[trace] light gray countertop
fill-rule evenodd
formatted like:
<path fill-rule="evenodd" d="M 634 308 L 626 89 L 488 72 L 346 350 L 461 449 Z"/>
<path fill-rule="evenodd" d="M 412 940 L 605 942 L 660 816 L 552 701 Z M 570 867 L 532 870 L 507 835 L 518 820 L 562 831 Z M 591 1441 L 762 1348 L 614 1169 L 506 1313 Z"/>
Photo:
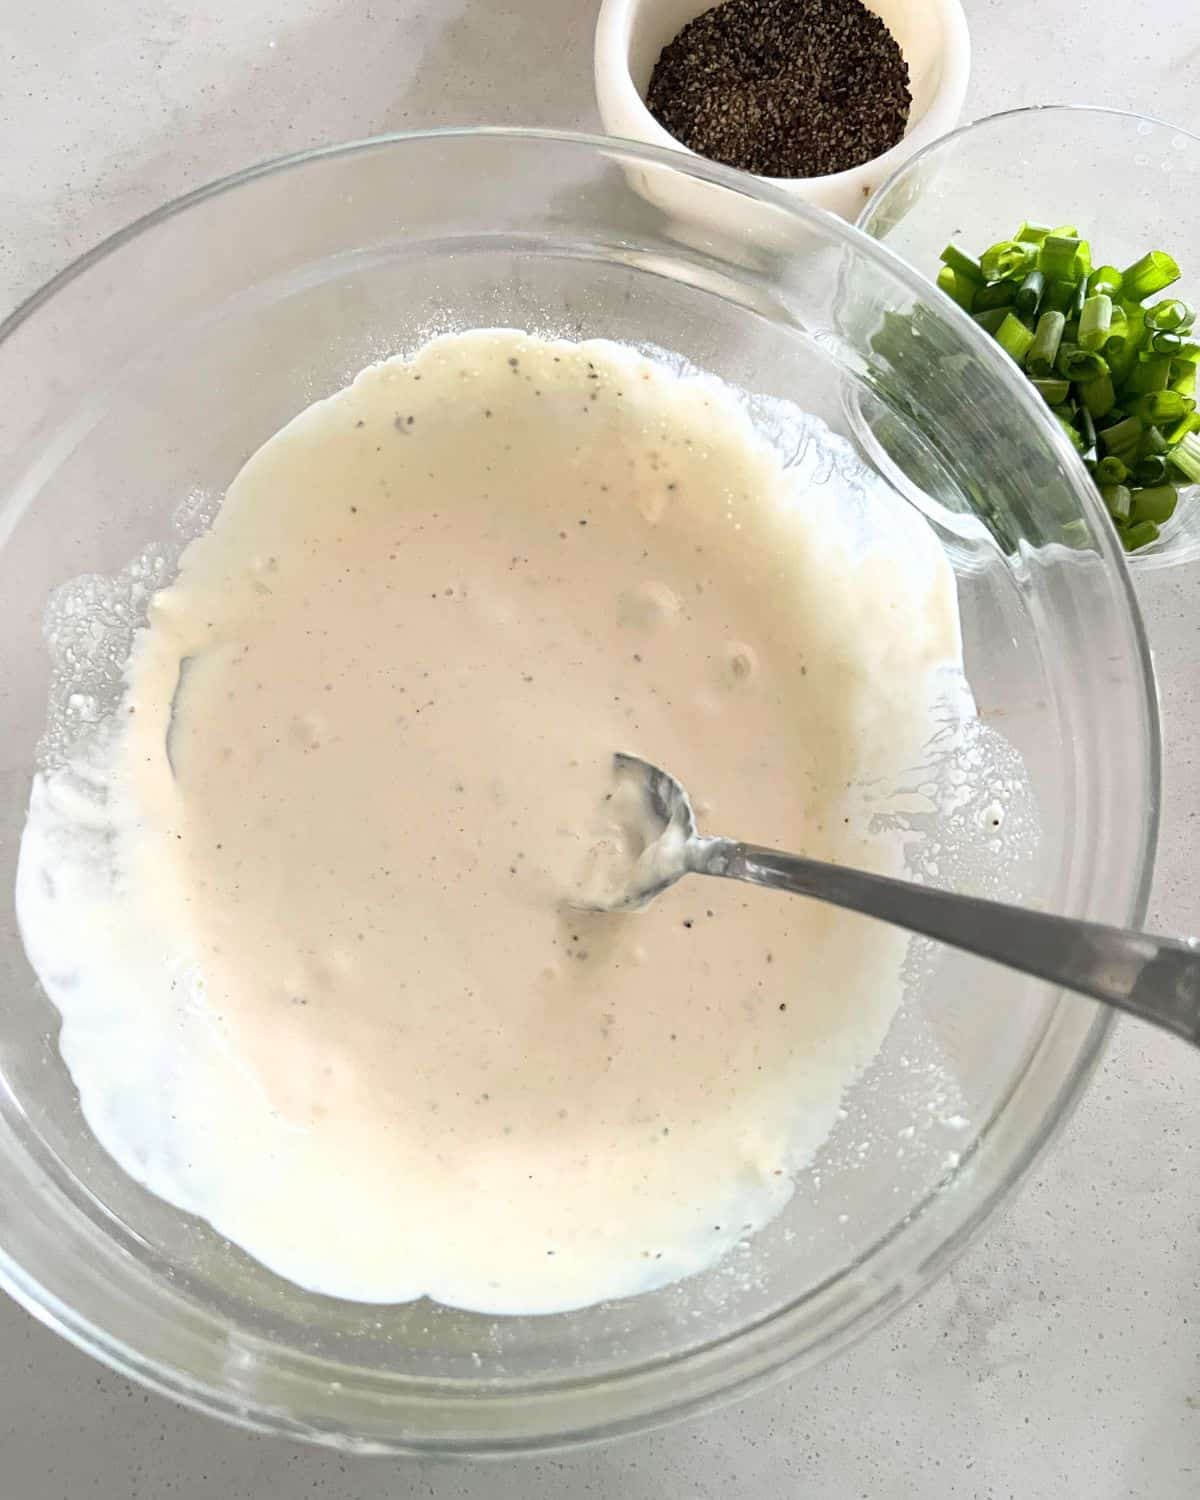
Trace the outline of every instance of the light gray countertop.
<path fill-rule="evenodd" d="M 347 1459 L 225 1429 L 113 1377 L 0 1300 L 0 1500 L 275 1500 L 312 1493 L 328 1500 L 418 1496 L 534 1500 L 549 1496 L 679 1500 L 812 1496 L 827 1500 L 1186 1500 L 1200 1496 L 1200 1054 L 1126 1022 L 1068 1131 L 1010 1207 L 926 1296 L 843 1358 L 712 1416 L 598 1451 L 495 1467 Z M 104 235 L 168 198 L 253 161 L 319 143 L 439 123 L 509 123 L 595 127 L 590 69 L 595 0 L 60 0 L 43 7 L 0 0 L 0 314 Z M 977 59 L 967 113 L 1063 99 L 1126 106 L 1200 126 L 1200 10 L 1194 1 L 965 0 Z M 1164 931 L 1200 928 L 1200 567 L 1154 575 L 1138 586 L 1160 675 L 1166 746 L 1166 815 L 1150 923 Z"/>

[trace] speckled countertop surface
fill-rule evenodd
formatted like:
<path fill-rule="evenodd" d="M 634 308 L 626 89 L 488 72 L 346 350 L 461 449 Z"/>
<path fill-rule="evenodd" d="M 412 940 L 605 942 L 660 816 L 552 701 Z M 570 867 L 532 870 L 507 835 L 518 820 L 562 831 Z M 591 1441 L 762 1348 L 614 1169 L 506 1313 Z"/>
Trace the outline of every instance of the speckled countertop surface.
<path fill-rule="evenodd" d="M 5 1500 L 287 1500 L 312 1493 L 325 1500 L 586 1497 L 650 1500 L 806 1496 L 830 1500 L 1196 1500 L 1200 1480 L 1200 1055 L 1127 1022 L 1067 1133 L 1012 1206 L 922 1300 L 841 1360 L 706 1419 L 594 1452 L 488 1468 L 343 1458 L 228 1430 L 138 1390 L 94 1365 L 0 1298 L 0 1497 Z M 594 127 L 590 55 L 596 0 L 78 0 L 39 7 L 0 3 L 0 313 L 97 240 L 165 199 L 257 159 L 315 144 L 409 127 L 480 122 Z M 1061 98 L 1126 106 L 1200 126 L 1200 12 L 1194 0 L 1131 7 L 1126 0 L 965 0 L 977 56 L 968 114 Z M 1200 567 L 1150 577 L 1139 587 L 1160 677 L 1167 747 L 1165 828 L 1150 918 L 1162 930 L 1200 928 Z"/>

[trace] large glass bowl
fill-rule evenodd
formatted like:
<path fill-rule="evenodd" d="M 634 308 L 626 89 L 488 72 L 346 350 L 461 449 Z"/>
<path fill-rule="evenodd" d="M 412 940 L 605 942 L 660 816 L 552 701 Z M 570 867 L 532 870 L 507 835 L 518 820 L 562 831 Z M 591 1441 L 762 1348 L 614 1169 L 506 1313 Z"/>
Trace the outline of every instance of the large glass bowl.
<path fill-rule="evenodd" d="M 857 223 L 932 280 L 937 273 L 940 251 L 953 238 L 977 252 L 1013 233 L 1024 220 L 1076 224 L 1104 262 L 1124 267 L 1150 249 L 1166 249 L 1178 259 L 1183 277 L 1170 293 L 1200 303 L 1200 137 L 1176 125 L 1108 108 L 1048 105 L 1013 110 L 977 120 L 932 143 L 893 172 L 864 206 Z M 1200 486 L 1188 486 L 1160 537 L 1128 558 L 1134 572 L 1200 559 Z"/>
<path fill-rule="evenodd" d="M 146 598 L 252 450 L 306 404 L 337 389 L 364 364 L 454 326 L 507 325 L 660 346 L 769 400 L 794 400 L 845 433 L 850 406 L 889 432 L 887 503 L 903 508 L 907 491 L 986 498 L 988 523 L 975 538 L 953 537 L 967 668 L 982 726 L 961 773 L 986 795 L 937 815 L 915 771 L 909 832 L 939 881 L 1125 924 L 1142 918 L 1158 819 L 1158 726 L 1145 641 L 1115 538 L 1058 432 L 998 352 L 975 341 L 921 276 L 862 234 L 747 177 L 673 153 L 548 134 L 477 131 L 390 138 L 295 157 L 238 175 L 165 208 L 95 250 L 27 303 L 0 328 L 0 878 L 8 892 L 51 686 L 61 713 L 85 721 L 105 713 Z M 792 1363 L 823 1358 L 891 1312 L 941 1270 L 1034 1159 L 1078 1094 L 1103 1045 L 1108 1019 L 1091 1005 L 950 952 L 914 952 L 910 993 L 877 1062 L 847 1095 L 845 1116 L 780 1220 L 708 1273 L 658 1292 L 557 1317 L 492 1319 L 428 1304 L 369 1307 L 304 1293 L 129 1181 L 90 1137 L 56 1046 L 57 1017 L 30 973 L 7 899 L 0 937 L 0 1280 L 38 1317 L 125 1374 L 241 1424 L 364 1451 L 507 1453 L 630 1431 L 739 1391 Z M 912 390 L 879 341 L 880 330 L 919 315 L 944 372 Z M 993 376 L 994 400 L 975 409 L 959 401 L 955 361 Z M 59 651 L 52 664 L 42 629 L 51 600 Z M 849 437 L 837 467 L 858 473 Z M 656 200 L 695 205 L 666 215 Z"/>

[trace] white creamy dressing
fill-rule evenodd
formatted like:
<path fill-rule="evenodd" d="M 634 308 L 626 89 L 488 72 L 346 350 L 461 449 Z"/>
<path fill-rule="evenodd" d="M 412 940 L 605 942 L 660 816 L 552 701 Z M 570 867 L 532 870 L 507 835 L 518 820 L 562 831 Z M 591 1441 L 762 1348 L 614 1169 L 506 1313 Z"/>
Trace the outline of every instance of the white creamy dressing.
<path fill-rule="evenodd" d="M 933 730 L 938 670 L 959 660 L 953 577 L 931 536 L 913 520 L 920 570 L 838 546 L 837 485 L 815 511 L 729 391 L 709 379 L 681 378 L 629 350 L 488 331 L 447 337 L 361 374 L 351 387 L 302 413 L 246 463 L 209 531 L 191 544 L 134 645 L 121 709 L 61 767 L 36 778 L 18 875 L 18 914 L 31 961 L 63 1018 L 61 1046 L 94 1133 L 130 1174 L 304 1288 L 364 1301 L 436 1300 L 492 1313 L 551 1312 L 640 1291 L 701 1269 L 777 1211 L 835 1120 L 844 1087 L 875 1054 L 899 999 L 904 936 L 816 903 L 690 877 L 638 915 L 584 915 L 563 904 L 612 830 L 603 802 L 613 750 L 628 750 L 669 768 L 692 793 L 703 829 L 881 869 L 897 867 L 895 847 L 871 833 L 857 789 L 914 763 Z"/>

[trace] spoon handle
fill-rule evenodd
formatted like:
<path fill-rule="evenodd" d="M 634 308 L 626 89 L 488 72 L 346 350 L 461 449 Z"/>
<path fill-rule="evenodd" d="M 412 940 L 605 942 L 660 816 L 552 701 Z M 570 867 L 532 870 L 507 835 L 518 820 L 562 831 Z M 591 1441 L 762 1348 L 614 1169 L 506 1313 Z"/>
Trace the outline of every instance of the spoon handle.
<path fill-rule="evenodd" d="M 689 865 L 695 871 L 813 897 L 884 921 L 1108 1003 L 1200 1045 L 1200 940 L 1172 939 L 1047 914 L 842 867 L 731 840 L 697 838 Z"/>

